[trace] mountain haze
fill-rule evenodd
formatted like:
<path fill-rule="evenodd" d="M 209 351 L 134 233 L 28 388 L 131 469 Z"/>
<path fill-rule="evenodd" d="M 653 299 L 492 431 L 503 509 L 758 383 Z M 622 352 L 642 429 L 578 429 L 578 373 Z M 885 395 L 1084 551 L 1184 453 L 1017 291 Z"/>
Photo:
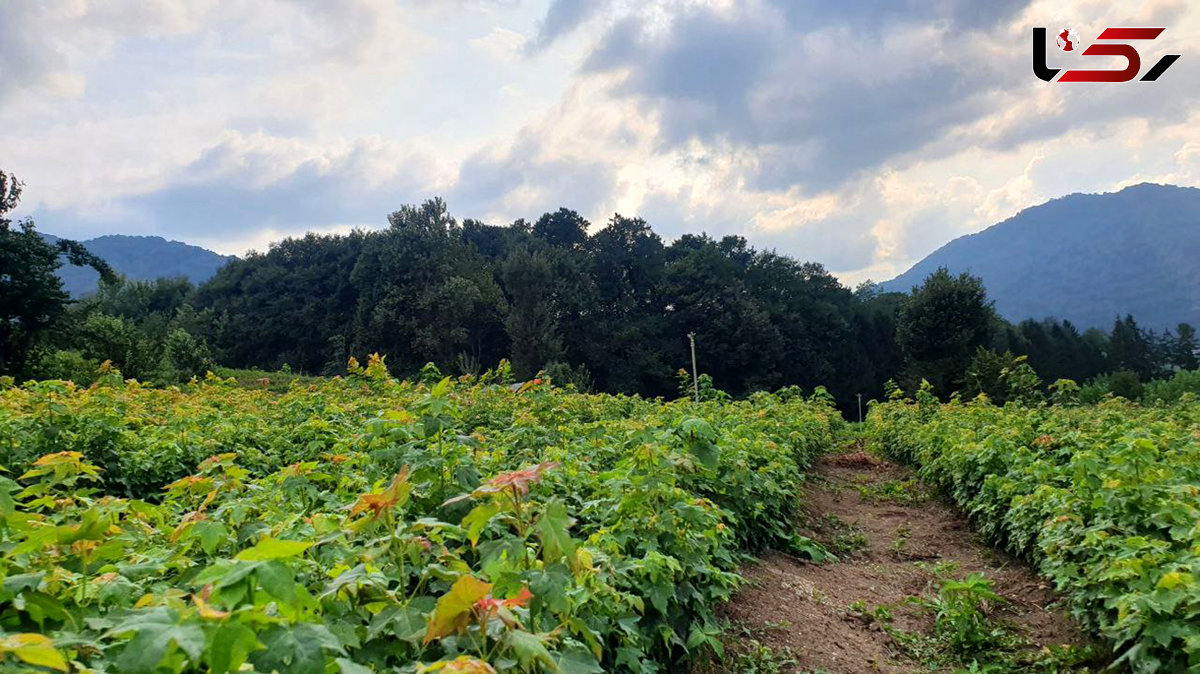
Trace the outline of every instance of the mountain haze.
<path fill-rule="evenodd" d="M 196 285 L 212 277 L 218 269 L 232 258 L 195 246 L 154 236 L 106 235 L 81 242 L 90 252 L 102 258 L 117 272 L 133 280 L 151 280 L 162 277 L 186 277 Z M 64 281 L 64 287 L 74 298 L 95 291 L 99 276 L 91 267 L 79 267 L 64 263 L 57 273 Z M 58 240 L 54 235 L 44 234 L 43 238 L 52 243 Z"/>
<path fill-rule="evenodd" d="M 1051 316 L 1069 320 L 1082 329 L 1092 327 L 1110 328 L 1116 315 L 1132 314 L 1144 328 L 1174 328 L 1180 321 L 1200 326 L 1200 189 L 1144 183 L 1114 193 L 1069 195 L 1028 209 L 985 230 L 950 241 L 898 277 L 883 284 L 885 290 L 907 292 L 942 265 L 954 273 L 969 272 L 982 278 L 999 314 L 1012 321 Z"/>

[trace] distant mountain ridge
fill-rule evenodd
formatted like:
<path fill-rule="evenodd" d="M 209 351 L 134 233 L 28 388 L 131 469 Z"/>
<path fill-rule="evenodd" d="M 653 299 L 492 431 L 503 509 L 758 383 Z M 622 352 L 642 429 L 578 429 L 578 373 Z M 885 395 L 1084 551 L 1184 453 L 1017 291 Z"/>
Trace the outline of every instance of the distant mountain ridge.
<path fill-rule="evenodd" d="M 106 235 L 80 242 L 92 253 L 102 258 L 117 272 L 133 280 L 151 280 L 162 277 L 186 277 L 197 285 L 212 277 L 220 267 L 233 258 L 196 246 L 155 236 Z M 95 291 L 100 276 L 89 267 L 79 267 L 64 263 L 58 272 L 66 290 L 75 298 Z M 60 238 L 49 234 L 43 234 L 44 238 L 52 243 Z"/>
<path fill-rule="evenodd" d="M 1092 327 L 1110 328 L 1116 315 L 1132 314 L 1143 327 L 1174 329 L 1181 321 L 1200 327 L 1200 189 L 1144 183 L 1113 193 L 1068 195 L 1025 210 L 978 233 L 955 238 L 894 279 L 881 285 L 885 290 L 907 292 L 942 265 L 954 273 L 969 272 L 982 278 L 999 314 L 1010 320 L 1052 317 L 1069 320 L 1081 329 Z"/>

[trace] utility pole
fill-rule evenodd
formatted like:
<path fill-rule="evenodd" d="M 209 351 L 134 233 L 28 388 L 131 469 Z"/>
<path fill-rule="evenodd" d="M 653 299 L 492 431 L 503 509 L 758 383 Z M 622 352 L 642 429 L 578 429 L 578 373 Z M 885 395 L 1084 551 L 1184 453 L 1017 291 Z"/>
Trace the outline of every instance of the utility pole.
<path fill-rule="evenodd" d="M 862 394 L 857 392 L 858 410 L 859 421 L 860 425 L 863 421 L 862 406 Z"/>
<path fill-rule="evenodd" d="M 693 385 L 694 401 L 699 403 L 698 378 L 695 344 L 695 332 L 689 332 L 687 336 L 688 336 L 690 344 L 692 364 Z"/>

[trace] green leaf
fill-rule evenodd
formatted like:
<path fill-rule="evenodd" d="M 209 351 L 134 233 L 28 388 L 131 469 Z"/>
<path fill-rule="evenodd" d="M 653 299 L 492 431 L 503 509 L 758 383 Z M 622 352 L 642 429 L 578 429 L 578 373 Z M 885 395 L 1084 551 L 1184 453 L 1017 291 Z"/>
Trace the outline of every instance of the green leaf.
<path fill-rule="evenodd" d="M 478 505 L 467 514 L 461 521 L 461 526 L 467 529 L 468 538 L 473 548 L 477 543 L 481 532 L 486 525 L 499 510 L 499 506 L 492 500 L 488 500 Z"/>
<path fill-rule="evenodd" d="M 374 674 L 374 670 L 354 662 L 346 658 L 338 658 L 336 662 L 339 668 L 340 674 Z"/>
<path fill-rule="evenodd" d="M 1192 573 L 1175 571 L 1163 575 L 1157 583 L 1157 588 L 1164 589 L 1174 589 L 1181 586 L 1187 586 L 1192 584 L 1193 578 Z"/>
<path fill-rule="evenodd" d="M 12 494 L 21 489 L 20 485 L 14 481 L 8 478 L 0 476 L 0 516 L 6 516 L 14 514 L 16 511 L 15 503 Z"/>
<path fill-rule="evenodd" d="M 719 465 L 720 451 L 715 444 L 708 442 L 699 442 L 690 444 L 690 449 L 693 455 L 704 466 L 711 469 L 715 469 Z"/>
<path fill-rule="evenodd" d="M 595 657 L 584 647 L 577 644 L 568 644 L 559 651 L 557 665 L 562 674 L 603 674 L 604 670 L 600 666 Z"/>
<path fill-rule="evenodd" d="M 167 655 L 172 645 L 179 647 L 193 663 L 198 663 L 205 645 L 205 637 L 200 627 L 196 625 L 176 625 L 166 611 L 155 615 L 146 615 L 144 620 L 126 623 L 125 627 L 131 627 L 135 632 L 134 638 L 127 643 L 117 661 L 117 667 L 119 671 L 137 674 L 154 672 Z M 114 632 L 126 631 L 120 625 Z"/>
<path fill-rule="evenodd" d="M 207 554 L 212 555 L 223 541 L 229 540 L 229 533 L 222 523 L 209 520 L 205 520 L 197 523 L 193 529 L 193 533 L 200 541 L 201 547 Z"/>
<path fill-rule="evenodd" d="M 531 633 L 518 630 L 512 630 L 505 635 L 504 640 L 506 644 L 517 658 L 521 665 L 527 667 L 536 662 L 540 663 L 553 672 L 560 672 L 558 664 L 551 656 L 544 644 L 543 637 Z"/>
<path fill-rule="evenodd" d="M 208 663 L 214 674 L 221 674 L 238 671 L 250 653 L 263 647 L 259 641 L 254 631 L 245 625 L 237 623 L 225 623 L 216 628 L 208 653 Z"/>
<path fill-rule="evenodd" d="M 559 501 L 555 500 L 547 504 L 536 525 L 537 534 L 542 546 L 542 556 L 545 561 L 550 562 L 559 561 L 566 558 L 570 564 L 574 564 L 574 542 L 571 537 L 569 531 L 572 521 L 568 515 L 564 505 Z"/>
<path fill-rule="evenodd" d="M 450 390 L 452 383 L 451 377 L 445 377 L 431 388 L 430 395 L 434 397 L 442 397 Z"/>
<path fill-rule="evenodd" d="M 287 558 L 298 556 L 314 544 L 311 542 L 284 540 L 267 537 L 261 540 L 254 546 L 242 551 L 234 558 L 242 561 L 263 561 Z"/>
<path fill-rule="evenodd" d="M 260 564 L 255 572 L 255 576 L 263 590 L 279 602 L 290 605 L 296 601 L 296 584 L 291 570 L 285 565 L 277 561 Z"/>
<path fill-rule="evenodd" d="M 255 653 L 250 659 L 256 670 L 266 672 L 270 671 L 287 672 L 291 674 L 324 674 L 326 661 L 325 651 L 331 651 L 344 656 L 344 650 L 337 638 L 322 625 L 307 623 L 302 623 L 290 627 L 278 626 L 267 631 L 261 638 L 266 649 Z"/>

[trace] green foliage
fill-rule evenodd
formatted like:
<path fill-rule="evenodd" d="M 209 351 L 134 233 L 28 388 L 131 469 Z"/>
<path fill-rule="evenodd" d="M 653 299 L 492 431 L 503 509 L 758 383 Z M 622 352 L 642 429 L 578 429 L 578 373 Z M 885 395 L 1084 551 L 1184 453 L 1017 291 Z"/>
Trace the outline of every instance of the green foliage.
<path fill-rule="evenodd" d="M 213 376 L 177 389 L 149 389 L 110 371 L 91 389 L 53 381 L 0 389 L 0 460 L 16 478 L 0 478 L 1 657 L 52 668 L 131 672 L 197 671 L 650 672 L 679 671 L 690 656 L 720 646 L 715 608 L 739 583 L 735 570 L 747 551 L 786 544 L 805 466 L 833 443 L 836 414 L 825 404 L 761 394 L 750 403 L 668 403 L 617 396 L 580 395 L 542 384 L 508 389 L 504 372 L 415 384 L 369 374 L 384 362 L 380 356 L 343 379 L 296 380 L 281 394 Z"/>
<path fill-rule="evenodd" d="M 69 298 L 55 272 L 62 264 L 60 256 L 72 264 L 92 266 L 104 279 L 111 280 L 115 277 L 107 264 L 89 253 L 79 243 L 63 239 L 51 245 L 36 232 L 32 221 L 27 219 L 16 226 L 5 216 L 19 205 L 23 185 L 13 175 L 0 171 L 0 271 L 0 334 L 0 373 L 20 373 L 26 364 L 25 359 L 39 337 L 56 326 L 65 314 Z"/>
<path fill-rule="evenodd" d="M 954 403 L 930 407 L 898 400 L 874 407 L 868 425 L 871 435 L 890 456 L 917 464 L 922 480 L 944 491 L 969 514 L 985 538 L 1033 561 L 1068 599 L 1077 616 L 1112 642 L 1122 661 L 1138 672 L 1179 671 L 1200 666 L 1200 636 L 1194 616 L 1200 615 L 1200 586 L 1195 581 L 1200 565 L 1200 437 L 1200 404 L 1187 397 L 1172 407 L 1140 407 L 1116 398 L 1094 406 L 1028 407 Z"/>
<path fill-rule="evenodd" d="M 586 366 L 580 365 L 573 367 L 567 363 L 557 362 L 551 362 L 546 365 L 544 372 L 545 376 L 556 386 L 569 387 L 578 392 L 589 393 L 594 391 L 594 381 Z"/>
<path fill-rule="evenodd" d="M 963 580 L 946 579 L 942 582 L 937 597 L 928 603 L 935 616 L 934 630 L 936 635 L 945 640 L 951 650 L 960 656 L 969 656 L 983 652 L 1000 645 L 1006 636 L 1004 631 L 990 622 L 986 612 L 1004 600 L 992 590 L 992 582 L 978 573 L 972 573 Z"/>
<path fill-rule="evenodd" d="M 1092 404 L 1100 402 L 1107 397 L 1119 397 L 1128 400 L 1137 400 L 1142 396 L 1143 386 L 1139 376 L 1136 372 L 1129 370 L 1122 370 L 1114 373 L 1097 376 L 1085 384 L 1080 390 L 1079 397 L 1082 402 Z"/>
<path fill-rule="evenodd" d="M 1146 403 L 1171 403 L 1179 401 L 1186 395 L 1200 396 L 1200 368 L 1191 370 L 1181 370 L 1177 372 L 1168 379 L 1154 380 L 1146 383 L 1142 389 L 1141 394 L 1142 401 Z"/>
<path fill-rule="evenodd" d="M 780 674 L 791 670 L 799 665 L 799 661 L 794 654 L 788 649 L 777 650 L 752 638 L 746 645 L 743 652 L 738 652 L 730 659 L 735 671 L 741 674 Z"/>
<path fill-rule="evenodd" d="M 697 399 L 697 393 L 699 401 L 727 401 L 732 398 L 724 391 L 715 388 L 712 376 L 708 374 L 700 374 L 694 382 L 692 376 L 686 369 L 681 369 L 676 372 L 677 386 L 677 393 L 680 399 Z"/>
<path fill-rule="evenodd" d="M 42 348 L 37 350 L 31 355 L 28 370 L 29 378 L 41 380 L 69 380 L 86 387 L 96 381 L 100 361 L 86 357 L 78 351 Z"/>
<path fill-rule="evenodd" d="M 994 314 L 981 280 L 964 273 L 955 278 L 944 268 L 940 268 L 923 282 L 903 304 L 896 323 L 896 340 L 905 357 L 910 378 L 922 378 L 931 382 L 936 395 L 946 395 L 960 387 L 976 349 L 989 341 Z"/>

